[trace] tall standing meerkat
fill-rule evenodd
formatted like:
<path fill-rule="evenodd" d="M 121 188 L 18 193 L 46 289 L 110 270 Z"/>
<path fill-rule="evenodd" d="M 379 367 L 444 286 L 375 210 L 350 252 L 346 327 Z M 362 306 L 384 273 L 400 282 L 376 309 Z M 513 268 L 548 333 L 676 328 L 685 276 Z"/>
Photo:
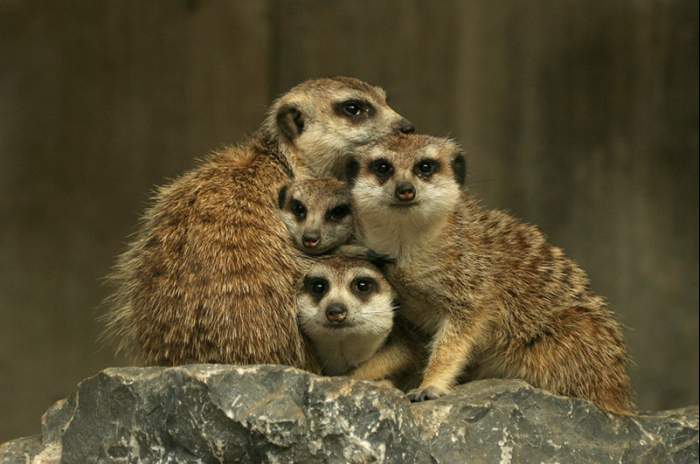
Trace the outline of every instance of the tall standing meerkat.
<path fill-rule="evenodd" d="M 621 329 L 603 300 L 590 290 L 587 275 L 558 248 L 547 243 L 542 233 L 535 227 L 521 223 L 503 212 L 484 210 L 465 191 L 465 160 L 460 148 L 449 140 L 423 136 L 391 136 L 384 141 L 360 149 L 347 167 L 352 188 L 353 210 L 358 226 L 357 234 L 367 247 L 395 259 L 389 266 L 387 276 L 401 298 L 403 315 L 432 336 L 431 352 L 421 385 L 409 395 L 413 401 L 436 398 L 448 392 L 468 366 L 471 378 L 518 378 L 558 394 L 589 399 L 606 411 L 629 415 L 633 409 L 630 380 L 626 371 L 627 356 Z"/>
<path fill-rule="evenodd" d="M 342 172 L 348 151 L 391 133 L 413 131 L 413 126 L 388 106 L 382 89 L 353 78 L 337 77 L 305 81 L 275 101 L 261 127 L 248 142 L 215 154 L 198 167 L 157 191 L 153 205 L 146 211 L 136 238 L 119 258 L 112 279 L 117 288 L 112 298 L 113 308 L 107 316 L 106 334 L 117 340 L 121 350 L 131 354 L 135 361 L 147 364 L 173 365 L 195 362 L 240 363 L 279 363 L 312 370 L 317 369 L 297 325 L 295 311 L 295 284 L 308 262 L 290 242 L 284 224 L 276 211 L 278 189 L 293 177 L 337 175 Z"/>
<path fill-rule="evenodd" d="M 322 258 L 315 262 L 299 282 L 297 296 L 298 320 L 302 330 L 312 343 L 323 374 L 328 375 L 351 375 L 354 379 L 379 381 L 386 380 L 400 387 L 414 379 L 424 357 L 420 342 L 411 333 L 405 321 L 396 316 L 398 302 L 396 294 L 377 266 L 365 260 L 336 255 Z"/>

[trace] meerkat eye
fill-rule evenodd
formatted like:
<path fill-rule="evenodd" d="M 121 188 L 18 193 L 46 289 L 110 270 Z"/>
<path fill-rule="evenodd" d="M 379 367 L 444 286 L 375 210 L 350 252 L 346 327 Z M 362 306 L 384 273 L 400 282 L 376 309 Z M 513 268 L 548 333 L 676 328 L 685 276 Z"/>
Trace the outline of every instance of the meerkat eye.
<path fill-rule="evenodd" d="M 295 217 L 299 220 L 305 220 L 307 213 L 307 209 L 304 204 L 299 201 L 295 199 L 290 202 L 290 206 L 291 210 Z"/>
<path fill-rule="evenodd" d="M 362 110 L 362 106 L 360 102 L 355 100 L 351 100 L 343 103 L 342 108 L 345 113 L 349 116 L 356 116 L 360 114 Z"/>
<path fill-rule="evenodd" d="M 351 288 L 354 293 L 359 294 L 366 295 L 376 290 L 377 285 L 376 281 L 372 278 L 368 277 L 358 277 L 351 282 Z"/>
<path fill-rule="evenodd" d="M 439 167 L 439 163 L 436 160 L 426 159 L 417 163 L 414 168 L 414 172 L 418 175 L 425 178 L 429 177 L 437 171 Z"/>
<path fill-rule="evenodd" d="M 328 288 L 328 282 L 326 279 L 318 277 L 307 277 L 304 282 L 304 286 L 307 292 L 319 300 L 327 292 Z"/>
<path fill-rule="evenodd" d="M 386 179 L 390 177 L 393 173 L 394 169 L 392 165 L 388 160 L 384 159 L 377 159 L 370 164 L 370 171 L 374 173 L 378 177 L 382 179 Z"/>
<path fill-rule="evenodd" d="M 375 114 L 375 109 L 369 102 L 357 99 L 350 99 L 334 104 L 334 109 L 337 115 L 349 118 L 351 121 L 356 122 L 364 121 Z"/>
<path fill-rule="evenodd" d="M 326 219 L 330 221 L 337 222 L 348 216 L 351 212 L 351 206 L 348 204 L 341 204 L 329 210 L 326 214 Z"/>

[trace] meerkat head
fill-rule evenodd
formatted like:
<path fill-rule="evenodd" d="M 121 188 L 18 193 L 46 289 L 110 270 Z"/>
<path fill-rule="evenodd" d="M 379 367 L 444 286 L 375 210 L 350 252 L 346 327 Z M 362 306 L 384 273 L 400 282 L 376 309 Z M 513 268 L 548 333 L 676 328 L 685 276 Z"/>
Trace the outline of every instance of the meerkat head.
<path fill-rule="evenodd" d="M 428 225 L 454 210 L 465 184 L 466 164 L 461 148 L 451 140 L 421 135 L 396 135 L 359 149 L 347 164 L 346 175 L 351 188 L 353 204 L 357 216 L 364 222 L 368 220 L 384 224 L 391 221 L 403 224 L 407 222 L 415 226 Z"/>
<path fill-rule="evenodd" d="M 375 266 L 365 260 L 336 256 L 323 258 L 313 265 L 303 278 L 298 288 L 297 299 L 298 320 L 302 331 L 313 340 L 323 337 L 335 337 L 339 338 L 365 336 L 386 337 L 392 328 L 394 313 L 398 306 L 394 291 L 382 274 Z"/>
<path fill-rule="evenodd" d="M 342 176 L 347 154 L 357 147 L 372 142 L 391 133 L 410 133 L 414 131 L 413 125 L 390 107 L 387 103 L 385 91 L 379 87 L 373 86 L 357 79 L 345 77 L 336 77 L 305 81 L 278 99 L 272 106 L 263 127 L 269 136 L 277 140 L 281 150 L 293 151 L 315 177 Z"/>
<path fill-rule="evenodd" d="M 282 218 L 296 246 L 307 254 L 317 255 L 322 254 L 348 242 L 353 232 L 353 225 L 349 192 L 345 183 L 333 178 L 298 180 L 288 186 L 282 187 L 279 192 L 279 205 Z"/>

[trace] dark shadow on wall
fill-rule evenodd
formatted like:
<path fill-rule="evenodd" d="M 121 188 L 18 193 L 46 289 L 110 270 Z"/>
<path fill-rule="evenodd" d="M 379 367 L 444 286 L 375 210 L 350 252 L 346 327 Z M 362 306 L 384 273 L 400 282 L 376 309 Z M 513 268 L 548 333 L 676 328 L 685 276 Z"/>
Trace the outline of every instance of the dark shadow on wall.
<path fill-rule="evenodd" d="M 627 327 L 626 336 L 636 363 L 632 370 L 641 408 L 665 408 L 698 402 L 698 2 L 689 1 L 592 2 L 546 0 L 538 3 L 395 0 L 342 2 L 310 0 L 139 2 L 135 0 L 69 3 L 9 0 L 0 3 L 0 360 L 0 440 L 38 432 L 40 415 L 51 402 L 68 394 L 79 379 L 121 361 L 97 344 L 96 309 L 108 291 L 100 282 L 133 230 L 155 184 L 160 184 L 192 167 L 196 159 L 219 147 L 240 141 L 259 124 L 271 99 L 305 78 L 337 74 L 353 75 L 386 87 L 395 108 L 413 120 L 422 132 L 454 137 L 465 145 L 470 156 L 471 188 L 489 206 L 507 209 L 526 221 L 537 224 L 589 272 L 595 289 L 606 297 Z"/>

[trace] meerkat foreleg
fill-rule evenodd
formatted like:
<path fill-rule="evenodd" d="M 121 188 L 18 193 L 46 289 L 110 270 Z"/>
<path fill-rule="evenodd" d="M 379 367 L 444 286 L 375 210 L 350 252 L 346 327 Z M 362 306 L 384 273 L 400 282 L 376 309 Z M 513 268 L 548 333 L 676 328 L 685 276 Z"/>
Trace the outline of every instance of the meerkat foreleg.
<path fill-rule="evenodd" d="M 360 380 L 368 380 L 377 381 L 385 379 L 409 368 L 415 364 L 417 355 L 408 344 L 400 340 L 397 340 L 388 344 L 380 350 L 372 357 L 357 367 L 350 375 L 353 379 Z"/>
<path fill-rule="evenodd" d="M 484 337 L 487 321 L 484 316 L 466 321 L 453 315 L 446 315 L 433 339 L 431 351 L 422 381 L 419 387 L 407 393 L 409 397 L 413 402 L 435 399 L 448 393 L 456 382 L 459 376 L 472 359 L 475 347 Z"/>

